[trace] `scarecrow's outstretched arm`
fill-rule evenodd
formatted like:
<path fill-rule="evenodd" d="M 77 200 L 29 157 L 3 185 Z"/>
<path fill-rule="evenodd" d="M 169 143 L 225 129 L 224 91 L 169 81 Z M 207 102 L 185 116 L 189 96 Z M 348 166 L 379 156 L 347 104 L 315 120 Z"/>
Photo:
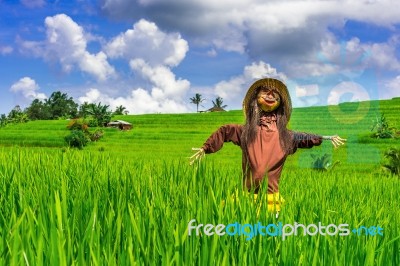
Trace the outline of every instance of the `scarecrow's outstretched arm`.
<path fill-rule="evenodd" d="M 220 150 L 225 142 L 231 142 L 236 145 L 240 146 L 241 136 L 242 131 L 244 126 L 240 125 L 229 124 L 227 125 L 221 126 L 218 130 L 213 133 L 206 141 L 201 148 L 192 148 L 193 151 L 197 151 L 189 158 L 191 166 L 195 161 L 199 161 L 206 155 L 204 154 L 214 153 Z"/>
<path fill-rule="evenodd" d="M 331 141 L 334 146 L 334 148 L 336 148 L 342 145 L 344 145 L 344 142 L 348 140 L 346 139 L 344 139 L 338 136 L 339 135 L 334 135 L 332 136 L 323 136 L 322 138 L 325 140 L 331 140 Z"/>

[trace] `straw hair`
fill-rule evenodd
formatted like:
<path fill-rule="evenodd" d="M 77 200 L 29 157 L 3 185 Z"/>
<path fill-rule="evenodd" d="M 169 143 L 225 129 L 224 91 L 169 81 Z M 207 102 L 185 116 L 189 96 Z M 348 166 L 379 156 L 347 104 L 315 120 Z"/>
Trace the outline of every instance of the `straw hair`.
<path fill-rule="evenodd" d="M 247 110 L 251 101 L 255 99 L 255 96 L 261 88 L 265 88 L 276 89 L 279 94 L 281 98 L 281 103 L 284 107 L 284 114 L 286 117 L 287 122 L 289 121 L 291 114 L 292 107 L 291 103 L 291 99 L 287 88 L 285 84 L 281 81 L 277 79 L 271 78 L 265 78 L 259 80 L 252 84 L 250 88 L 249 88 L 243 101 L 243 111 L 247 120 L 248 118 Z"/>

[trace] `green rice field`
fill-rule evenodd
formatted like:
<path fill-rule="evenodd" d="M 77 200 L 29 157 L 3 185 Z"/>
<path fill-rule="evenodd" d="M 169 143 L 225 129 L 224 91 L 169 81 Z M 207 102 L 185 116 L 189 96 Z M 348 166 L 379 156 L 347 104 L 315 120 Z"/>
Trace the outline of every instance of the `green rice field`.
<path fill-rule="evenodd" d="M 188 157 L 192 154 L 191 147 L 201 147 L 210 134 L 224 124 L 244 122 L 241 110 L 217 113 L 132 115 L 115 117 L 132 123 L 135 127 L 128 132 L 106 127 L 103 139 L 80 150 L 68 148 L 63 138 L 70 133 L 66 128 L 68 121 L 31 121 L 25 124 L 9 125 L 0 130 L 0 265 L 400 265 L 400 178 L 382 170 L 381 164 L 385 162 L 384 152 L 391 147 L 400 147 L 398 139 L 373 139 L 369 137 L 373 119 L 383 112 L 390 125 L 400 130 L 400 99 L 342 104 L 338 106 L 293 109 L 289 129 L 324 135 L 337 134 L 349 140 L 337 150 L 328 141 L 315 148 L 299 150 L 287 160 L 281 177 L 280 192 L 286 200 L 278 218 L 268 212 L 262 198 L 255 202 L 247 192 L 241 192 L 241 149 L 228 142 L 220 152 L 206 156 L 200 163 L 190 166 Z M 299 224 L 348 225 L 349 235 L 327 234 L 304 235 L 300 229 L 299 234 L 286 236 L 256 235 L 249 227 L 239 235 L 207 235 L 204 230 L 197 235 L 195 228 L 189 236 L 188 224 L 195 218 L 193 225 L 205 224 L 292 225 Z M 324 172 L 311 169 L 312 155 L 328 154 L 338 163 L 333 170 Z M 236 200 L 231 196 L 237 193 Z M 356 233 L 351 231 L 362 228 Z"/>

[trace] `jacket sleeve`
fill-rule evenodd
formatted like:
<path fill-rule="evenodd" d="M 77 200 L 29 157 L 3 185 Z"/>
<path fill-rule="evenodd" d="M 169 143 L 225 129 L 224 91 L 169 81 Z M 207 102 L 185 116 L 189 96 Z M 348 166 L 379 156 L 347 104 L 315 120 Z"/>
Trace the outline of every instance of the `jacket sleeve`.
<path fill-rule="evenodd" d="M 321 145 L 322 141 L 323 141 L 322 136 L 308 133 L 300 132 L 291 132 L 292 134 L 294 147 L 293 148 L 293 154 L 297 149 L 298 148 L 312 148 L 312 147 Z"/>
<path fill-rule="evenodd" d="M 202 148 L 204 149 L 205 153 L 213 153 L 219 151 L 223 146 L 224 142 L 231 142 L 235 144 L 240 146 L 241 144 L 241 136 L 243 128 L 243 126 L 239 125 L 234 125 L 230 124 L 232 125 L 225 125 L 221 127 L 208 138 L 205 143 L 204 143 Z"/>

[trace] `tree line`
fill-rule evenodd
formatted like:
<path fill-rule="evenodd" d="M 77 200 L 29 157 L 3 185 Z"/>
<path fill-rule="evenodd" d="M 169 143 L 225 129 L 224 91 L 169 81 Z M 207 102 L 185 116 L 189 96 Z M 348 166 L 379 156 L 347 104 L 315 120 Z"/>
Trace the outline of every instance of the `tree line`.
<path fill-rule="evenodd" d="M 75 102 L 72 97 L 69 97 L 67 93 L 62 93 L 60 90 L 52 93 L 50 97 L 44 100 L 34 99 L 28 107 L 23 110 L 19 105 L 15 106 L 8 114 L 0 114 L 0 128 L 8 124 L 23 123 L 32 120 L 49 120 L 62 119 L 85 118 L 90 117 L 93 119 L 92 124 L 97 124 L 97 126 L 103 126 L 109 122 L 113 115 L 126 115 L 129 113 L 124 106 L 120 105 L 113 111 L 111 111 L 109 105 L 104 105 L 100 103 L 91 103 L 85 102 L 80 105 Z M 205 100 L 200 93 L 196 93 L 194 97 L 190 98 L 190 103 L 196 104 L 197 108 L 197 112 L 199 112 L 199 105 Z M 223 110 L 227 105 L 223 105 L 223 100 L 221 97 L 217 97 L 213 102 L 213 108 L 218 108 Z"/>
<path fill-rule="evenodd" d="M 4 114 L 0 115 L 0 126 L 4 126 L 11 123 L 22 123 L 31 120 L 50 120 L 61 119 L 84 118 L 91 117 L 98 126 L 102 126 L 109 122 L 113 115 L 125 115 L 129 113 L 124 106 L 120 105 L 113 112 L 108 105 L 104 105 L 101 103 L 91 103 L 85 102 L 80 105 L 75 102 L 72 97 L 69 97 L 67 93 L 63 93 L 58 91 L 52 93 L 50 97 L 44 100 L 34 99 L 28 107 L 23 110 L 19 105 L 15 106 L 9 113 L 8 115 Z"/>

